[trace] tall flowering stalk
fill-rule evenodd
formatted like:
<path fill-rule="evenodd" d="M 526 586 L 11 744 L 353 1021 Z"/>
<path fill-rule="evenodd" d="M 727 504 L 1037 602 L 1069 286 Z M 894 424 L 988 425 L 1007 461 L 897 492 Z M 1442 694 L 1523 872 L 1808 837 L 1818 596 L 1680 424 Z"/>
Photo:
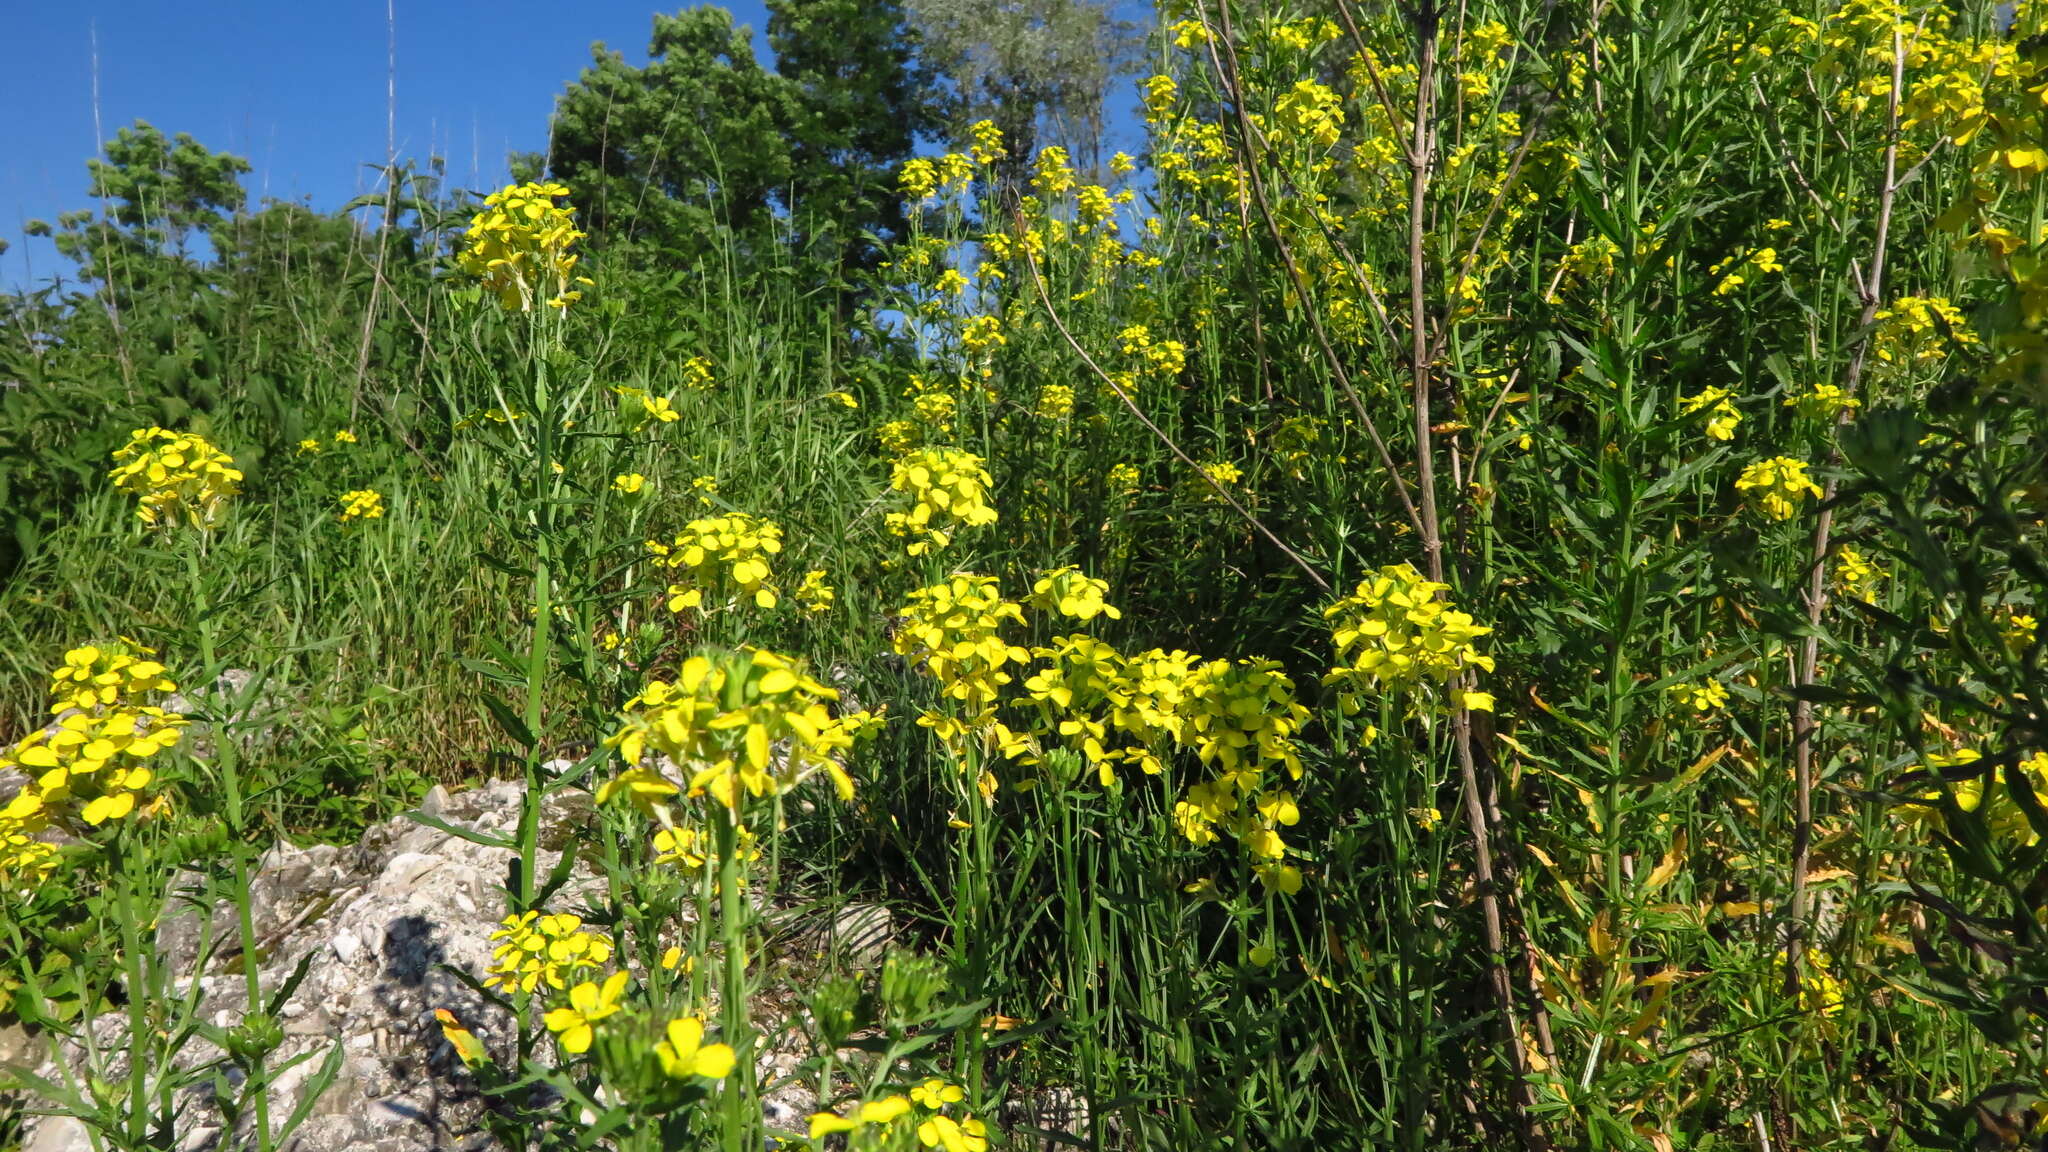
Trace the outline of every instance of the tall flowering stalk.
<path fill-rule="evenodd" d="M 716 896 L 723 955 L 721 991 L 722 1035 L 736 1050 L 737 1083 L 726 1093 L 723 1115 L 725 1147 L 741 1147 L 754 1136 L 758 1115 L 749 1112 L 756 1087 L 747 988 L 749 908 L 741 893 L 741 870 L 751 837 L 745 816 L 752 803 L 782 795 L 814 775 L 825 775 L 843 800 L 852 799 L 855 785 L 843 762 L 857 740 L 869 735 L 881 721 L 865 711 L 835 717 L 830 707 L 839 694 L 811 677 L 799 663 L 762 648 L 688 657 L 674 681 L 652 680 L 625 705 L 619 728 L 604 742 L 620 756 L 625 768 L 597 791 L 599 804 L 623 799 L 658 823 L 673 855 L 684 856 L 697 846 L 697 838 L 677 824 L 676 804 L 693 801 L 712 826 L 718 871 Z M 698 925 L 707 923 L 706 909 L 699 908 Z"/>

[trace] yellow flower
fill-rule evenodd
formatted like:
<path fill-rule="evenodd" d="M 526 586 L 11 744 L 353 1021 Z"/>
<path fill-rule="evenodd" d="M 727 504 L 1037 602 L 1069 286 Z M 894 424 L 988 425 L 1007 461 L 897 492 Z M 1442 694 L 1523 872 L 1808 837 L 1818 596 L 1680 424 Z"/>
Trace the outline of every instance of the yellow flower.
<path fill-rule="evenodd" d="M 911 1111 L 911 1102 L 903 1095 L 893 1095 L 880 1100 L 863 1102 L 852 1117 L 844 1117 L 828 1112 L 816 1113 L 810 1117 L 809 1137 L 814 1141 L 829 1133 L 850 1132 L 869 1125 L 887 1126 Z"/>
<path fill-rule="evenodd" d="M 1878 361 L 1891 368 L 1931 364 L 1945 358 L 1951 348 L 1968 348 L 1981 345 L 1982 341 L 1969 326 L 1961 311 L 1947 298 L 1905 296 L 1875 314 L 1877 326 L 1872 339 L 1872 349 Z"/>
<path fill-rule="evenodd" d="M 622 494 L 633 495 L 641 492 L 646 482 L 645 476 L 636 472 L 616 475 L 613 479 L 611 486 L 614 490 Z"/>
<path fill-rule="evenodd" d="M 857 399 L 848 392 L 839 391 L 825 393 L 824 399 L 848 409 L 858 409 L 859 403 Z"/>
<path fill-rule="evenodd" d="M 1388 565 L 1325 611 L 1339 662 L 1323 681 L 1338 688 L 1340 701 L 1348 712 L 1376 692 L 1404 692 L 1428 680 L 1447 687 L 1454 676 L 1469 670 L 1494 671 L 1494 660 L 1479 651 L 1473 641 L 1493 631 L 1440 597 L 1450 586 L 1424 579 L 1411 564 Z M 1460 701 L 1468 708 L 1491 710 L 1491 697 L 1470 692 Z"/>
<path fill-rule="evenodd" d="M 980 527 L 996 523 L 997 513 L 985 501 L 992 482 L 981 458 L 963 450 L 939 447 L 915 449 L 898 459 L 892 467 L 890 489 L 908 499 L 908 507 L 885 514 L 885 525 L 891 534 L 908 539 L 907 553 L 915 557 L 940 550 L 951 544 L 953 526 Z"/>
<path fill-rule="evenodd" d="M 969 154 L 976 163 L 986 165 L 995 163 L 1007 153 L 1001 132 L 992 120 L 984 119 L 973 123 L 969 128 L 971 143 Z"/>
<path fill-rule="evenodd" d="M 672 1078 L 683 1079 L 694 1077 L 717 1080 L 730 1074 L 735 1064 L 735 1051 L 726 1044 L 702 1045 L 704 1029 L 702 1021 L 695 1017 L 681 1017 L 668 1022 L 665 1029 L 666 1039 L 656 1045 L 656 1054 L 664 1073 Z"/>
<path fill-rule="evenodd" d="M 1712 678 L 1695 683 L 1679 683 L 1671 685 L 1667 690 L 1698 713 L 1704 714 L 1725 706 L 1728 700 L 1728 694 L 1724 685 Z"/>
<path fill-rule="evenodd" d="M 827 572 L 821 569 L 807 571 L 793 595 L 806 612 L 814 614 L 829 611 L 835 601 L 836 591 L 827 581 Z"/>
<path fill-rule="evenodd" d="M 1104 601 L 1109 588 L 1107 581 L 1085 576 L 1073 565 L 1048 571 L 1034 584 L 1031 602 L 1033 607 L 1083 621 L 1091 620 L 1098 615 L 1104 615 L 1113 620 L 1121 619 L 1121 612 Z"/>
<path fill-rule="evenodd" d="M 1788 520 L 1796 513 L 1798 505 L 1808 496 L 1822 496 L 1824 491 L 1811 479 L 1806 463 L 1786 457 L 1780 456 L 1754 462 L 1746 466 L 1734 485 L 1738 490 L 1750 493 L 1761 511 L 1767 518 L 1778 521 Z"/>
<path fill-rule="evenodd" d="M 2008 647 L 2016 653 L 2021 653 L 2035 644 L 2038 634 L 2038 624 L 2036 618 L 2030 614 L 2024 614 L 2009 609 L 2001 626 L 2003 637 Z"/>
<path fill-rule="evenodd" d="M 1845 545 L 1839 551 L 1833 578 L 1836 587 L 1845 594 L 1859 600 L 1873 601 L 1884 574 L 1882 570 L 1868 560 L 1854 547 Z"/>
<path fill-rule="evenodd" d="M 572 285 L 591 282 L 573 273 L 580 258 L 569 250 L 584 234 L 574 228 L 572 209 L 554 202 L 569 193 L 560 183 L 508 185 L 486 198 L 484 209 L 473 218 L 457 261 L 463 271 L 481 280 L 484 288 L 496 294 L 502 308 L 528 312 L 546 294 L 546 304 L 561 310 L 582 296 Z"/>
<path fill-rule="evenodd" d="M 958 1122 L 942 1114 L 925 1119 L 918 1127 L 919 1142 L 929 1148 L 942 1148 L 947 1152 L 985 1152 L 988 1146 L 983 1121 L 969 1116 Z"/>
<path fill-rule="evenodd" d="M 244 474 L 233 467 L 234 461 L 201 436 L 153 427 L 132 431 L 130 441 L 112 454 L 117 466 L 109 475 L 116 489 L 138 496 L 138 519 L 153 527 L 181 515 L 194 527 L 211 528 L 230 497 L 237 493 Z"/>
<path fill-rule="evenodd" d="M 551 1010 L 544 1015 L 543 1022 L 550 1032 L 555 1033 L 562 1049 L 572 1055 L 586 1053 L 594 1040 L 594 1025 L 620 1011 L 619 1001 L 628 979 L 627 973 L 619 971 L 606 978 L 602 985 L 586 981 L 569 990 L 570 1006 Z"/>
<path fill-rule="evenodd" d="M 364 489 L 345 492 L 338 498 L 341 505 L 339 516 L 340 522 L 347 523 L 355 521 L 383 518 L 384 510 L 381 494 L 373 490 Z"/>
<path fill-rule="evenodd" d="M 738 512 L 690 521 L 672 543 L 657 553 L 656 564 L 678 573 L 680 578 L 668 588 L 668 607 L 671 612 L 693 607 L 705 612 L 718 604 L 706 604 L 707 595 L 728 606 L 743 599 L 762 609 L 774 608 L 779 601 L 779 591 L 772 581 L 771 558 L 782 550 L 782 528 L 775 522 Z"/>
<path fill-rule="evenodd" d="M 800 664 L 763 649 L 749 648 L 733 653 L 694 656 L 685 661 L 675 682 L 651 681 L 625 706 L 621 727 L 604 741 L 617 750 L 629 768 L 600 793 L 600 802 L 619 789 L 632 793 L 638 781 L 666 781 L 640 764 L 649 746 L 690 773 L 689 797 L 709 797 L 727 809 L 738 810 L 743 798 L 783 793 L 815 773 L 824 772 L 844 800 L 853 797 L 853 782 L 840 762 L 844 755 L 879 724 L 865 711 L 834 718 L 826 706 L 839 695 L 807 675 Z"/>
<path fill-rule="evenodd" d="M 1830 420 L 1836 418 L 1842 412 L 1856 410 L 1861 403 L 1836 384 L 1820 383 L 1814 385 L 1811 391 L 1801 395 L 1788 397 L 1784 402 L 1784 406 L 1797 409 L 1800 415 L 1815 419 Z"/>
<path fill-rule="evenodd" d="M 488 939 L 497 943 L 483 984 L 507 992 L 517 989 L 530 993 L 543 986 L 556 990 L 565 990 L 567 978 L 584 968 L 601 966 L 609 961 L 614 947 L 609 937 L 584 931 L 580 918 L 572 914 L 543 915 L 536 910 L 507 917 Z"/>
<path fill-rule="evenodd" d="M 1730 399 L 1731 393 L 1725 389 L 1710 386 L 1696 396 L 1681 399 L 1681 408 L 1684 413 L 1689 414 L 1711 407 L 1710 417 L 1706 424 L 1706 431 L 1710 438 L 1725 441 L 1732 440 L 1735 429 L 1743 418 Z"/>
<path fill-rule="evenodd" d="M 911 1089 L 911 1097 L 916 1103 L 929 1110 L 938 1111 L 948 1104 L 964 1101 L 964 1091 L 959 1087 L 937 1078 L 929 1078 Z"/>
<path fill-rule="evenodd" d="M 713 361 L 702 355 L 693 355 L 684 363 L 682 385 L 687 389 L 694 391 L 705 391 L 713 388 L 716 382 L 713 370 Z"/>
<path fill-rule="evenodd" d="M 899 177 L 899 189 L 912 204 L 921 203 L 935 195 L 940 183 L 939 171 L 929 158 L 918 157 L 905 162 Z"/>
<path fill-rule="evenodd" d="M 595 794 L 598 805 L 608 804 L 613 797 L 622 795 L 645 815 L 653 815 L 669 797 L 680 794 L 681 788 L 669 781 L 653 768 L 636 765 L 602 785 Z"/>
<path fill-rule="evenodd" d="M 1012 681 L 1008 666 L 1028 664 L 1031 652 L 1004 639 L 1000 632 L 1005 623 L 1024 624 L 1021 605 L 1003 598 L 995 577 L 960 572 L 945 581 L 911 592 L 902 612 L 902 621 L 892 640 L 892 649 L 922 667 L 939 682 L 942 696 L 957 704 L 964 716 L 960 720 L 928 712 L 919 721 L 944 736 L 964 735 L 964 729 L 996 730 L 994 711 L 1000 688 Z"/>
<path fill-rule="evenodd" d="M 298 451 L 300 455 L 311 454 L 316 454 L 321 451 L 323 444 L 318 438 L 306 438 L 298 441 Z"/>
<path fill-rule="evenodd" d="M 353 444 L 358 443 L 358 439 L 352 431 L 347 429 L 343 429 L 334 432 L 332 439 L 335 444 Z"/>
<path fill-rule="evenodd" d="M 1064 421 L 1073 414 L 1075 403 L 1075 390 L 1069 385 L 1050 383 L 1041 388 L 1033 409 L 1035 415 L 1051 421 Z"/>

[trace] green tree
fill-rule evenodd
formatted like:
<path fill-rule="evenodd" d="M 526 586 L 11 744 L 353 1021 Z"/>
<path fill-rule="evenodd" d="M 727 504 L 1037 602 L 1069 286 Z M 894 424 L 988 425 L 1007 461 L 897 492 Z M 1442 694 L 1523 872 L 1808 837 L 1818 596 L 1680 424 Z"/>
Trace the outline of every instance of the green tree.
<path fill-rule="evenodd" d="M 808 278 L 845 287 L 854 272 L 875 266 L 880 244 L 900 231 L 904 216 L 893 173 L 934 119 L 930 78 L 917 63 L 914 35 L 897 0 L 771 0 L 768 36 L 777 68 L 765 70 L 754 55 L 749 28 L 734 25 L 729 11 L 707 6 L 655 17 L 648 66 L 634 67 L 604 45 L 559 101 L 544 170 L 571 188 L 593 242 L 615 265 L 698 259 L 729 242 L 744 263 L 771 244 L 788 242 Z M 544 166 L 534 156 L 514 170 L 537 174 Z"/>
<path fill-rule="evenodd" d="M 909 0 L 909 16 L 921 39 L 924 60 L 951 82 L 951 124 L 957 136 L 968 122 L 991 118 L 1002 130 L 1010 154 L 999 168 L 999 178 L 1010 187 L 1020 185 L 1040 142 L 1062 145 L 1087 170 L 1100 167 L 1107 95 L 1117 80 L 1135 70 L 1144 39 L 1139 24 L 1118 18 L 1113 0 Z"/>
<path fill-rule="evenodd" d="M 242 207 L 246 198 L 238 179 L 251 168 L 243 157 L 210 151 L 186 133 L 169 138 L 148 122 L 122 128 L 105 147 L 105 157 L 88 160 L 91 196 L 102 203 L 101 213 L 66 213 L 55 238 L 59 252 L 78 263 L 82 280 L 103 282 L 125 293 L 138 290 L 164 275 L 192 272 L 194 239 L 208 235 Z"/>
<path fill-rule="evenodd" d="M 794 90 L 793 117 L 788 134 L 793 172 L 786 201 L 796 241 L 810 258 L 842 274 L 872 267 L 879 261 L 880 241 L 899 233 L 904 225 L 903 204 L 896 190 L 896 168 L 910 155 L 918 136 L 937 126 L 932 77 L 918 61 L 916 35 L 897 0 L 770 0 L 768 34 L 778 73 Z"/>
<path fill-rule="evenodd" d="M 725 232 L 743 249 L 772 237 L 774 193 L 786 185 L 794 169 L 787 129 L 794 119 L 789 85 L 758 65 L 746 27 L 734 27 L 730 13 L 711 6 L 655 16 L 648 66 L 637 69 L 600 43 L 593 48 L 593 64 L 561 95 L 552 126 L 546 171 L 571 188 L 595 250 L 606 250 L 632 263 L 638 253 L 659 252 L 665 258 L 702 256 Z"/>

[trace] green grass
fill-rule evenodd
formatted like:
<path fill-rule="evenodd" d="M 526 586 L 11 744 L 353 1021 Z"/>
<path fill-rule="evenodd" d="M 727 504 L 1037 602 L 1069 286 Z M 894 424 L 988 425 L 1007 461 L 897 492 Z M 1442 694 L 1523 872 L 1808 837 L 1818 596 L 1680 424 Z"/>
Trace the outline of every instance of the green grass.
<path fill-rule="evenodd" d="M 354 335 L 372 290 L 358 260 L 346 276 L 283 276 L 298 300 L 289 314 L 226 293 L 211 320 L 167 292 L 117 330 L 90 298 L 15 311 L 5 368 L 25 382 L 0 410 L 1 477 L 44 511 L 0 587 L 0 735 L 38 724 L 46 673 L 70 646 L 128 635 L 160 649 L 181 683 L 230 667 L 256 672 L 267 733 L 229 767 L 254 786 L 237 837 L 347 840 L 433 783 L 521 775 L 544 787 L 591 787 L 614 775 L 619 709 L 694 652 L 754 645 L 798 657 L 889 726 L 851 758 L 854 799 L 809 783 L 746 821 L 763 837 L 754 881 L 788 900 L 881 900 L 932 964 L 904 965 L 848 1012 L 871 1015 L 902 1073 L 822 1041 L 808 1071 L 828 1097 L 877 1099 L 927 1073 L 944 1074 L 990 1119 L 1050 1087 L 1095 1102 L 1083 1145 L 1102 1148 L 1943 1147 L 1971 1138 L 1976 1095 L 2004 1082 L 2039 1085 L 2044 1016 L 2023 991 L 2038 952 L 2041 851 L 2027 830 L 2048 828 L 2022 770 L 1991 783 L 1996 806 L 1907 807 L 1932 753 L 1979 750 L 2004 769 L 2042 747 L 2039 642 L 2007 642 L 2005 620 L 2040 608 L 2039 366 L 2022 289 L 1972 232 L 1936 220 L 1977 180 L 1979 222 L 2026 231 L 2040 191 L 2010 172 L 1971 175 L 1986 146 L 1909 124 L 1888 156 L 1915 179 L 1885 187 L 1890 26 L 1861 52 L 1813 44 L 1778 5 L 1486 5 L 1442 31 L 1450 73 L 1420 213 L 1378 100 L 1347 39 L 1274 37 L 1274 21 L 1340 12 L 1239 10 L 1219 52 L 1161 50 L 1184 99 L 1157 117 L 1143 213 L 1157 234 L 1124 228 L 1148 260 L 1054 235 L 1036 269 L 990 256 L 984 233 L 1072 225 L 1065 195 L 932 206 L 898 257 L 981 254 L 985 275 L 968 301 L 932 306 L 938 267 L 903 261 L 867 287 L 851 324 L 798 265 L 724 260 L 653 276 L 608 268 L 560 324 L 501 313 L 445 262 L 399 271 L 382 295 L 360 382 Z M 1054 723 L 1032 730 L 1033 662 L 1004 688 L 1004 721 L 1035 740 L 1035 762 L 949 746 L 915 722 L 948 707 L 919 661 L 892 651 L 910 591 L 961 569 L 997 576 L 1011 599 L 1066 563 L 1105 580 L 1121 616 L 1082 624 L 1027 608 L 1005 636 L 1027 648 L 1086 631 L 1126 653 L 1277 660 L 1308 711 L 1299 781 L 1273 762 L 1252 791 L 1288 788 L 1300 821 L 1279 828 L 1304 884 L 1286 895 L 1254 879 L 1260 860 L 1229 830 L 1198 844 L 1175 818 L 1216 771 L 1184 746 L 1106 789 Z M 1321 682 L 1334 661 L 1324 607 L 1385 564 L 1429 566 L 1432 535 L 1454 604 L 1490 628 L 1489 712 L 1454 708 L 1445 684 L 1382 693 L 1349 715 Z M 773 559 L 784 590 L 824 569 L 839 598 L 831 611 L 671 612 L 642 542 L 673 539 L 683 523 L 724 510 L 779 523 L 787 549 Z M 218 531 L 156 536 L 103 480 L 107 451 L 153 421 L 206 433 L 249 474 Z M 615 908 L 582 911 L 653 956 L 621 907 L 696 904 L 703 965 L 665 1001 L 678 1012 L 710 983 L 770 978 L 728 959 L 760 942 L 708 869 L 694 884 L 646 864 L 647 819 L 624 809 L 592 847 L 613 877 Z M 879 427 L 895 419 L 989 461 L 996 525 L 931 556 L 906 556 Z M 1808 616 L 1821 499 L 1781 522 L 1760 514 L 1733 485 L 1745 464 L 1782 454 L 1808 463 L 1833 498 L 1829 553 L 1848 542 L 1888 571 L 1873 601 Z M 1238 97 L 1268 125 L 1297 80 L 1318 76 L 1344 93 L 1341 146 L 1284 140 L 1244 172 Z M 745 1075 L 714 1101 L 646 1106 L 615 1137 L 619 1147 L 753 1138 Z M 4 921 L 122 956 L 120 910 L 61 907 L 104 861 L 90 853 Z M 1939 323 L 1915 337 L 1929 357 L 1875 358 L 1898 321 L 1864 317 L 1906 295 L 1956 301 L 1969 328 Z M 1412 30 L 1390 10 L 1357 11 L 1396 108 L 1413 108 Z M 545 1059 L 534 1005 L 521 1053 L 574 1098 L 624 1080 L 615 1063 Z M 142 314 L 209 366 L 203 386 L 136 368 Z M 1823 383 L 1856 388 L 1862 407 L 1837 426 L 1785 402 Z M 108 840 L 167 867 L 189 848 L 176 821 Z M 804 972 L 820 1037 L 850 1001 L 832 973 Z M 2000 44 L 1986 5 L 1928 19 L 1943 35 Z M 1731 440 L 1684 401 L 1723 387 L 1743 416 Z M 1731 258 L 1768 245 L 1785 267 L 1717 291 Z M 1128 330 L 1181 342 L 1179 373 L 1149 372 Z M 1567 253 L 1597 235 L 1613 242 L 1612 271 L 1566 275 Z M 337 522 L 337 496 L 367 486 L 385 497 L 384 517 Z M 968 315 L 998 316 L 1004 342 L 981 356 L 960 343 Z M 679 419 L 646 423 L 617 387 L 673 399 Z M 1219 500 L 1181 457 L 1240 469 Z M 559 1116 L 509 1120 L 534 1148 L 560 1137 Z M 581 782 L 551 781 L 539 766 L 559 754 L 591 762 Z M 1712 679 L 1730 695 L 1696 711 L 1671 690 Z M 1458 58 L 1499 19 L 1516 48 Z M 1034 414 L 1047 385 L 1074 389 L 1064 420 Z M 951 396 L 949 432 L 914 404 L 920 390 Z M 723 1037 L 742 1046 L 752 1026 L 727 998 Z M 683 389 L 684 360 L 706 355 L 710 389 Z M 508 426 L 471 416 L 503 403 L 529 414 Z M 1990 102 L 2018 99 L 2018 71 L 1992 81 Z M 1418 429 L 1412 327 L 1425 339 Z M 190 793 L 218 766 L 169 773 Z M 611 477 L 638 471 L 647 491 L 627 498 Z M 1805 676 L 1799 650 L 1817 636 L 1818 677 Z M 1915 58 L 1908 89 L 1945 67 Z"/>

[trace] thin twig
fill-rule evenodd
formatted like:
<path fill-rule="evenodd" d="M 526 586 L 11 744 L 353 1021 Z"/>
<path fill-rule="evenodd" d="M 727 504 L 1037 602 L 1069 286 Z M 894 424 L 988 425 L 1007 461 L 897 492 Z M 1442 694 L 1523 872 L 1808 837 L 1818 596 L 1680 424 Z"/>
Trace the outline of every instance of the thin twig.
<path fill-rule="evenodd" d="M 1875 237 L 1868 272 L 1856 280 L 1862 306 L 1855 346 L 1844 382 L 1845 393 L 1852 397 L 1858 392 L 1870 345 L 1870 335 L 1882 298 L 1889 234 L 1898 182 L 1897 161 L 1900 132 L 1900 108 L 1905 58 L 1902 34 L 1893 27 L 1894 48 L 1884 165 Z M 1797 997 L 1802 973 L 1807 896 L 1807 876 L 1812 840 L 1812 769 L 1814 725 L 1812 702 L 1802 693 L 1793 702 L 1796 809 L 1790 921 L 1787 934 L 1786 995 Z M 1829 548 L 1838 477 L 1832 474 L 1840 455 L 1838 441 L 1829 447 L 1827 478 L 1813 536 L 1806 594 L 1808 631 L 1800 649 L 1795 675 L 1795 692 L 1815 683 L 1819 656 L 1819 623 L 1826 605 L 1825 568 Z M 1838 429 L 1848 422 L 1851 412 L 1845 407 L 1835 416 Z"/>
<path fill-rule="evenodd" d="M 1133 398 L 1105 372 L 1065 325 L 1054 307 L 1035 262 L 1027 255 L 1024 260 L 1037 295 L 1050 321 L 1083 362 L 1119 399 L 1132 414 L 1177 458 L 1198 476 L 1249 525 L 1286 556 L 1324 593 L 1332 592 L 1331 585 L 1310 563 L 1235 499 L 1224 486 L 1206 472 L 1137 406 Z"/>
<path fill-rule="evenodd" d="M 1208 26 L 1206 11 L 1198 5 L 1195 13 L 1203 21 L 1209 57 L 1217 77 L 1229 95 L 1239 128 L 1240 159 L 1263 221 L 1275 243 L 1290 282 L 1332 376 L 1357 415 L 1390 479 L 1413 528 L 1422 536 L 1425 522 L 1376 424 L 1371 417 L 1327 335 L 1304 278 L 1267 200 L 1256 157 L 1251 152 L 1251 127 L 1234 65 L 1227 67 L 1216 49 L 1218 37 Z M 1226 2 L 1219 7 L 1221 29 L 1227 48 L 1231 30 Z"/>

